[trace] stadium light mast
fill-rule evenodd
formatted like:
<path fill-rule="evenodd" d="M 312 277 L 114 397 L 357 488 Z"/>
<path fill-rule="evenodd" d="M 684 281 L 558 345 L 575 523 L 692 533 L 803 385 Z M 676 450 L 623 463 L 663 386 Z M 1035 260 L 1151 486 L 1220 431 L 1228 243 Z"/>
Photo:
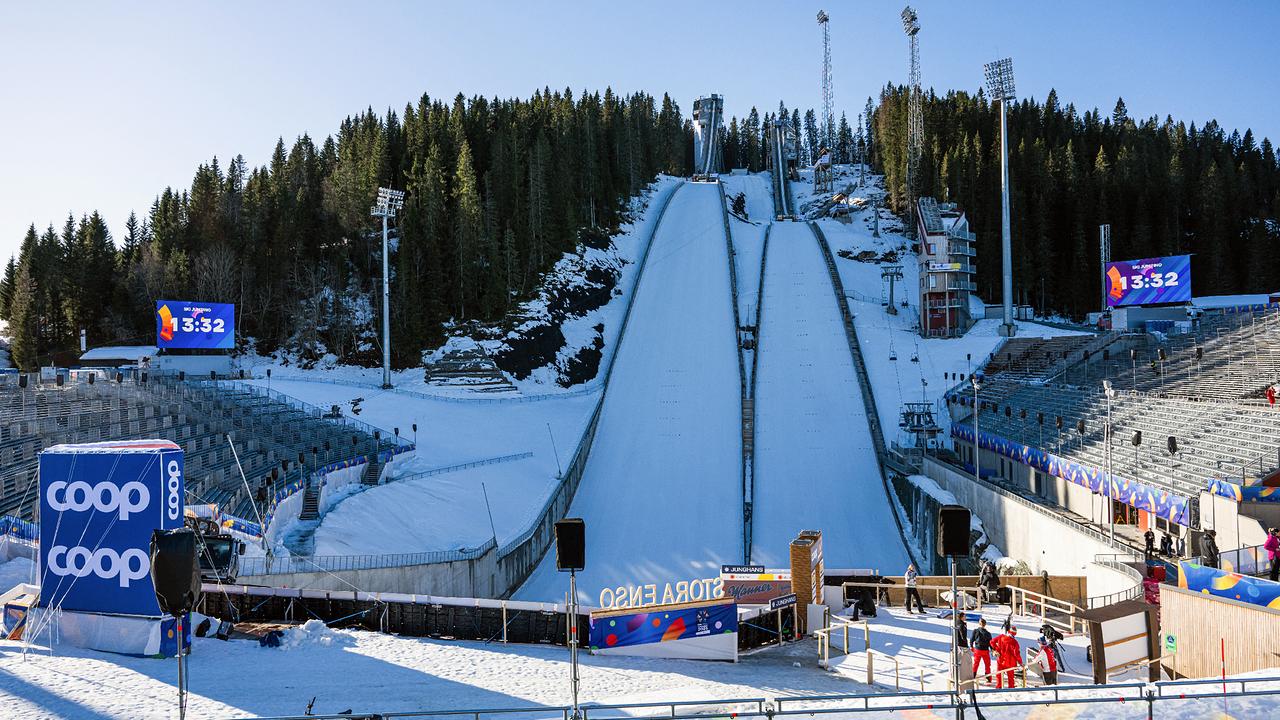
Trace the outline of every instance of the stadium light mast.
<path fill-rule="evenodd" d="M 382 336 L 383 362 L 383 380 L 382 387 L 386 389 L 391 388 L 389 320 L 389 274 L 388 251 L 388 222 L 404 204 L 405 192 L 379 187 L 375 203 L 371 209 L 371 216 L 382 218 Z"/>
<path fill-rule="evenodd" d="M 822 130 L 823 136 L 822 143 L 830 150 L 834 150 L 835 140 L 835 128 L 833 98 L 832 67 L 830 46 L 829 17 L 825 10 L 820 10 L 817 14 L 817 22 L 822 29 L 823 59 L 821 80 L 823 101 L 822 112 Z"/>
<path fill-rule="evenodd" d="M 907 164 L 906 175 L 907 225 L 908 237 L 916 238 L 916 220 L 918 212 L 917 205 L 920 181 L 920 171 L 923 149 L 923 127 L 921 101 L 919 46 L 918 34 L 921 29 L 917 13 L 910 6 L 906 6 L 901 13 L 904 32 L 909 37 L 909 74 L 907 90 L 909 94 Z"/>
<path fill-rule="evenodd" d="M 1015 88 L 1011 58 L 1004 58 L 983 65 L 986 86 L 993 100 L 998 100 L 1000 104 L 1002 215 L 1002 273 L 1003 295 L 1003 323 L 999 334 L 1010 338 L 1017 332 L 1013 322 L 1012 297 L 1012 274 L 1007 123 L 1007 103 L 1015 98 Z"/>

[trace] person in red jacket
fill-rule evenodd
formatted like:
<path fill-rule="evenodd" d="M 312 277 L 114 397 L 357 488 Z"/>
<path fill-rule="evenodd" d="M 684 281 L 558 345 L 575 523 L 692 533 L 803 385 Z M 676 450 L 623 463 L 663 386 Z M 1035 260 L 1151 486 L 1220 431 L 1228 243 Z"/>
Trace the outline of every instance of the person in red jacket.
<path fill-rule="evenodd" d="M 1014 688 L 1014 670 L 1019 664 L 1021 657 L 1021 649 L 1016 637 L 1017 628 L 1009 626 L 1004 633 L 992 640 L 991 648 L 997 655 L 997 688 Z"/>

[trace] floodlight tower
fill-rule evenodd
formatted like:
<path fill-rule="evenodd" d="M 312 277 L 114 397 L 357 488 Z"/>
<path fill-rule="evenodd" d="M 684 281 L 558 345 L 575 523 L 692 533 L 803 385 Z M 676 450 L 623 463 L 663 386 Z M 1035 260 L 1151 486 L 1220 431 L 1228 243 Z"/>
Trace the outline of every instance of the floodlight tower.
<path fill-rule="evenodd" d="M 1015 89 L 1011 58 L 1005 58 L 984 65 L 985 84 L 993 101 L 999 101 L 1000 105 L 1002 214 L 1002 273 L 1003 295 L 1003 323 L 1000 330 L 1002 336 L 1012 337 L 1016 330 L 1013 322 L 1012 299 L 1012 273 L 1007 124 L 1007 103 L 1015 98 Z"/>
<path fill-rule="evenodd" d="M 910 6 L 906 6 L 901 14 L 904 32 L 909 37 L 910 61 L 908 84 L 909 101 L 908 116 L 908 133 L 906 191 L 908 210 L 908 233 L 910 237 L 915 237 L 915 220 L 917 213 L 916 204 L 920 181 L 919 175 L 923 148 L 923 127 L 921 103 L 920 68 L 918 36 L 920 26 L 917 13 Z"/>
<path fill-rule="evenodd" d="M 817 15 L 817 21 L 822 30 L 823 46 L 823 61 L 821 82 L 823 100 L 822 113 L 822 144 L 829 149 L 835 148 L 835 133 L 833 99 L 832 72 L 829 27 L 829 17 L 824 10 L 820 10 Z"/>
<path fill-rule="evenodd" d="M 388 256 L 388 219 L 396 216 L 396 211 L 403 207 L 405 192 L 379 187 L 375 203 L 371 209 L 371 216 L 382 218 L 382 276 L 383 280 L 382 307 L 383 388 L 391 388 L 389 320 L 389 279 Z"/>

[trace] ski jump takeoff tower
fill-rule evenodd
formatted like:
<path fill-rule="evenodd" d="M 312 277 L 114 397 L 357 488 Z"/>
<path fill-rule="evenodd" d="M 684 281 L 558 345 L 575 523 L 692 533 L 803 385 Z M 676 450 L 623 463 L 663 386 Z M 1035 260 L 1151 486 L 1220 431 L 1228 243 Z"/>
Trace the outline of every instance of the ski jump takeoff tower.
<path fill-rule="evenodd" d="M 909 40 L 910 63 L 908 85 L 909 100 L 908 117 L 908 138 L 906 183 L 905 192 L 908 210 L 907 227 L 911 236 L 915 237 L 916 217 L 916 206 L 919 194 L 920 172 L 923 144 L 923 129 L 921 104 L 920 71 L 918 36 L 920 26 L 917 14 L 910 6 L 906 6 L 901 14 L 904 31 Z"/>
<path fill-rule="evenodd" d="M 707 181 L 721 171 L 721 131 L 723 127 L 723 96 L 712 94 L 708 96 L 695 99 L 693 107 L 694 149 L 695 158 L 694 179 Z"/>

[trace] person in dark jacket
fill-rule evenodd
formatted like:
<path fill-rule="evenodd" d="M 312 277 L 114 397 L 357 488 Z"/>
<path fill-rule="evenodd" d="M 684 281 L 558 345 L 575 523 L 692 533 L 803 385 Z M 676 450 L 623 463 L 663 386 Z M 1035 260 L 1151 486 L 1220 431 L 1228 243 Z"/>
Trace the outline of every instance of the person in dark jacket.
<path fill-rule="evenodd" d="M 1163 533 L 1160 544 L 1160 554 L 1163 556 L 1168 557 L 1172 555 L 1173 547 L 1172 537 L 1167 533 Z"/>
<path fill-rule="evenodd" d="M 1145 551 L 1146 559 L 1151 559 L 1155 553 L 1155 533 L 1148 528 L 1143 535 L 1145 543 Z"/>
<path fill-rule="evenodd" d="M 980 571 L 979 584 L 984 594 L 984 601 L 989 602 L 994 601 L 996 593 L 999 587 L 999 578 L 997 569 L 994 562 L 990 560 L 985 560 Z"/>
<path fill-rule="evenodd" d="M 956 646 L 958 650 L 966 649 L 969 647 L 968 636 L 968 631 L 966 618 L 963 612 L 959 612 L 956 627 Z"/>
<path fill-rule="evenodd" d="M 1219 568 L 1220 557 L 1220 553 L 1216 543 L 1216 530 L 1208 530 L 1205 535 L 1201 544 L 1201 548 L 1205 566 L 1215 568 Z"/>
<path fill-rule="evenodd" d="M 980 664 L 985 665 L 982 675 L 989 675 L 991 671 L 991 658 L 990 654 L 992 637 L 986 625 L 986 621 L 983 617 L 979 622 L 979 626 L 974 630 L 970 638 L 969 643 L 973 653 L 972 672 L 975 678 L 979 676 L 978 668 Z"/>

